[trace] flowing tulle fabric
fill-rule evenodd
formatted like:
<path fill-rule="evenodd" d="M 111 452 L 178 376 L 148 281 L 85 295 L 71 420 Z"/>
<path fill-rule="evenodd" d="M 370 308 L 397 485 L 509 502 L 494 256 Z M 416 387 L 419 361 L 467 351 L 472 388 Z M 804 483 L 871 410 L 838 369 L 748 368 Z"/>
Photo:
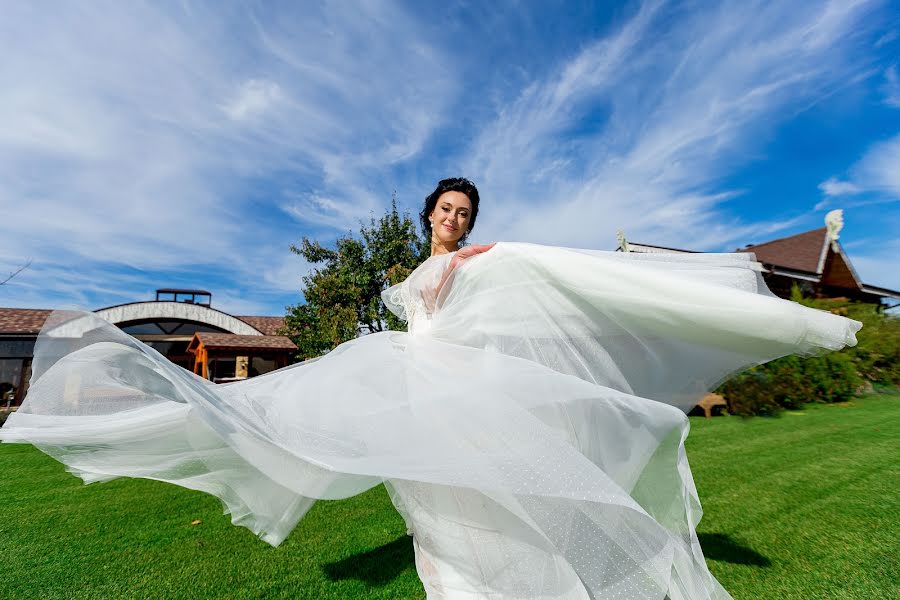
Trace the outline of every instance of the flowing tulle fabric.
<path fill-rule="evenodd" d="M 430 598 L 552 598 L 679 599 L 730 598 L 707 569 L 695 530 L 702 513 L 683 446 L 689 428 L 685 414 L 705 392 L 736 372 L 790 353 L 807 355 L 855 344 L 858 322 L 779 299 L 767 290 L 752 254 L 645 255 L 503 243 L 467 261 L 437 290 L 450 256 L 430 258 L 403 283 L 384 292 L 388 307 L 409 322 L 409 332 L 382 332 L 345 343 L 322 358 L 240 382 L 217 386 L 175 365 L 114 326 L 89 313 L 53 313 L 36 343 L 31 387 L 24 403 L 0 431 L 2 441 L 33 443 L 89 483 L 122 476 L 158 479 L 218 496 L 233 520 L 277 546 L 317 499 L 347 498 L 384 482 L 415 539 L 417 567 Z"/>

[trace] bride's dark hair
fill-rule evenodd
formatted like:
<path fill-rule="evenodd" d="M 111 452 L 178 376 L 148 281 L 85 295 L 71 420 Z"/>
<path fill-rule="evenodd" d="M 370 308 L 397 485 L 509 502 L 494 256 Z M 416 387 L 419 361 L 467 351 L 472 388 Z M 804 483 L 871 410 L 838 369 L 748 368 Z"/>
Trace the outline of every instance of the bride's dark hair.
<path fill-rule="evenodd" d="M 439 182 L 435 190 L 426 197 L 424 208 L 419 214 L 423 230 L 427 237 L 431 238 L 432 228 L 428 217 L 433 211 L 440 196 L 446 192 L 455 191 L 465 194 L 468 198 L 472 206 L 468 229 L 459 240 L 461 244 L 473 228 L 477 217 L 480 197 L 476 185 L 466 178 L 457 177 L 444 179 Z"/>

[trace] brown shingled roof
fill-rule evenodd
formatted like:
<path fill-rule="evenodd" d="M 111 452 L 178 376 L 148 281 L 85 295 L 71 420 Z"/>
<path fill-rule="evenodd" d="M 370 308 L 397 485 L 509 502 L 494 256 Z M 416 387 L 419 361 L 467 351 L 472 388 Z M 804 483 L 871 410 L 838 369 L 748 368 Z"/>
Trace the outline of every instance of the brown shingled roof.
<path fill-rule="evenodd" d="M 820 262 L 826 242 L 826 227 L 817 229 L 755 245 L 737 249 L 741 252 L 753 252 L 760 263 L 813 273 L 820 273 Z"/>
<path fill-rule="evenodd" d="M 38 309 L 4 308 L 0 308 L 0 334 L 38 334 L 41 328 L 52 310 Z"/>
<path fill-rule="evenodd" d="M 253 350 L 297 350 L 296 345 L 288 338 L 284 336 L 267 336 L 239 335 L 224 333 L 198 332 L 194 334 L 195 340 L 199 340 L 207 349 L 217 348 L 215 349 L 229 348 Z M 192 340 L 190 346 L 195 347 L 196 343 Z"/>
<path fill-rule="evenodd" d="M 278 331 L 284 326 L 284 317 L 260 316 L 238 316 L 237 318 L 248 324 L 267 336 L 278 335 Z"/>

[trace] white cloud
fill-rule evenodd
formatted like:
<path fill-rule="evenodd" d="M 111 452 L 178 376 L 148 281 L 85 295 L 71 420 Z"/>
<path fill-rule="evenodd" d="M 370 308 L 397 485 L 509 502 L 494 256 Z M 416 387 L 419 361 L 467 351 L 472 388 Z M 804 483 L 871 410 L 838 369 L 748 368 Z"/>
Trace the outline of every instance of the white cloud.
<path fill-rule="evenodd" d="M 283 98 L 281 87 L 277 83 L 263 80 L 252 79 L 243 83 L 233 98 L 223 106 L 223 110 L 231 119 L 239 121 L 246 120 L 263 114 Z"/>
<path fill-rule="evenodd" d="M 855 182 L 861 187 L 875 193 L 882 199 L 888 201 L 900 201 L 900 133 L 887 140 L 873 144 L 858 163 L 851 168 Z"/>
<path fill-rule="evenodd" d="M 834 177 L 831 177 L 818 185 L 819 189 L 828 197 L 848 195 L 858 194 L 862 191 L 857 185 L 851 182 L 839 180 Z"/>
<path fill-rule="evenodd" d="M 846 208 L 900 202 L 900 133 L 891 138 L 872 144 L 859 160 L 848 171 L 850 176 L 848 181 L 838 181 L 831 178 L 819 186 L 828 197 L 817 204 L 815 208 L 817 210 L 836 204 L 832 197 L 852 194 L 858 197 L 852 200 L 843 197 L 839 207 Z"/>

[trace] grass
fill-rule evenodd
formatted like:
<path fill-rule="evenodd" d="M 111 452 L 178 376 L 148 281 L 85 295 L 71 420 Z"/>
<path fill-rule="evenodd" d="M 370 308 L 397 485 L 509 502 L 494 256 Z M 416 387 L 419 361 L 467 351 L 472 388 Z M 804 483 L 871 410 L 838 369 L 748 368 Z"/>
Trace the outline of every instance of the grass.
<path fill-rule="evenodd" d="M 400 599 L 425 598 L 414 568 L 411 541 L 382 487 L 346 501 L 319 502 L 280 548 L 271 548 L 243 529 L 231 526 L 215 498 L 158 482 L 129 480 L 86 486 L 31 446 L 0 444 L 0 503 L 4 508 L 0 526 L 0 554 L 7 564 L 0 579 L 0 598 L 369 598 Z M 900 394 L 866 396 L 842 405 L 815 405 L 774 418 L 692 418 L 688 452 L 705 512 L 698 532 L 712 571 L 736 599 L 900 599 L 898 560 L 900 553 L 897 442 L 900 437 Z"/>

